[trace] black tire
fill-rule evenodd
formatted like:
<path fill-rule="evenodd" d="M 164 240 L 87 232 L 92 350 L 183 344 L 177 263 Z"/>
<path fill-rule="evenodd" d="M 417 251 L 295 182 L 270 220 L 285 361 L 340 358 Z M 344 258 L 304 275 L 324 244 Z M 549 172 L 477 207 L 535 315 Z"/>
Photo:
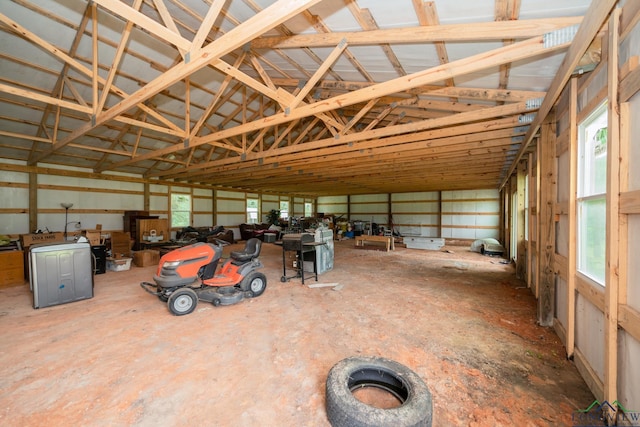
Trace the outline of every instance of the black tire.
<path fill-rule="evenodd" d="M 385 358 L 373 357 L 350 357 L 339 362 L 330 369 L 326 384 L 326 406 L 328 419 L 333 427 L 387 427 L 431 426 L 432 418 L 432 398 L 429 390 L 421 378 L 414 372 L 402 364 Z M 368 386 L 385 390 L 394 395 L 401 402 L 400 406 L 389 409 L 383 409 L 368 405 L 357 399 L 351 392 L 355 389 Z"/>
<path fill-rule="evenodd" d="M 286 276 L 282 276 L 280 280 L 280 281 L 284 283 L 285 282 L 287 282 L 287 278 Z"/>
<path fill-rule="evenodd" d="M 167 303 L 172 314 L 179 316 L 189 314 L 193 312 L 197 306 L 198 298 L 196 292 L 190 288 L 180 288 L 172 293 L 169 297 Z"/>
<path fill-rule="evenodd" d="M 250 273 L 242 279 L 239 286 L 242 291 L 251 291 L 254 297 L 260 296 L 265 290 L 267 285 L 267 280 L 265 275 L 259 272 L 254 271 Z"/>

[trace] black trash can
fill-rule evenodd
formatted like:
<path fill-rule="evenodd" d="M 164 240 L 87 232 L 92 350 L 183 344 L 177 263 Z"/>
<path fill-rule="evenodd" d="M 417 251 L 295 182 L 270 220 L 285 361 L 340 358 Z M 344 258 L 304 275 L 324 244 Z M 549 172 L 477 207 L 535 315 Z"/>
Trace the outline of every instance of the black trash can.
<path fill-rule="evenodd" d="M 97 245 L 91 247 L 92 256 L 93 260 L 93 268 L 94 274 L 102 274 L 106 273 L 106 265 L 107 251 L 105 245 Z"/>

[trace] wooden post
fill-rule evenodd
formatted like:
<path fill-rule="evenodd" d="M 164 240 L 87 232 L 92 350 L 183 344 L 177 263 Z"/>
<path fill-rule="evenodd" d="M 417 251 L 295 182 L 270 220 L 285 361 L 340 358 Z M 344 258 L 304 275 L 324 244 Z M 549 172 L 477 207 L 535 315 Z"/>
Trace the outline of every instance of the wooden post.
<path fill-rule="evenodd" d="M 517 238 L 516 268 L 516 277 L 522 280 L 525 276 L 526 262 L 525 255 L 526 251 L 525 244 L 525 192 L 526 168 L 526 162 L 522 162 L 518 165 L 517 172 L 517 182 L 516 187 L 517 191 L 516 196 L 518 198 L 517 205 Z"/>
<path fill-rule="evenodd" d="M 143 210 L 148 211 L 150 210 L 150 183 L 147 181 L 145 181 L 144 186 L 144 192 L 143 199 L 144 197 L 143 204 Z M 169 211 L 170 209 L 170 199 L 169 201 Z"/>
<path fill-rule="evenodd" d="M 438 191 L 438 232 L 437 237 L 442 237 L 442 191 Z"/>
<path fill-rule="evenodd" d="M 538 300 L 538 321 L 541 326 L 553 326 L 555 299 L 555 278 L 553 262 L 555 250 L 555 218 L 554 214 L 556 183 L 556 127 L 554 110 L 549 115 L 542 124 L 539 145 L 538 169 L 541 173 L 538 180 L 540 184 L 538 206 L 538 232 L 537 257 L 539 261 L 538 280 L 539 295 Z"/>
<path fill-rule="evenodd" d="M 214 226 L 218 225 L 217 214 L 217 202 L 216 198 L 217 194 L 215 189 L 213 189 L 212 191 L 211 189 L 212 209 L 212 225 Z"/>
<path fill-rule="evenodd" d="M 29 172 L 29 228 L 28 232 L 33 233 L 38 227 L 38 199 L 37 195 L 38 191 L 38 174 L 35 172 Z"/>
<path fill-rule="evenodd" d="M 608 27 L 608 56 L 607 60 L 608 82 L 608 119 L 607 164 L 606 225 L 605 302 L 604 310 L 605 322 L 604 335 L 605 339 L 604 388 L 604 397 L 609 403 L 617 400 L 618 310 L 618 288 L 619 234 L 620 162 L 620 140 L 618 102 L 618 38 L 620 9 L 615 9 L 611 14 Z"/>
<path fill-rule="evenodd" d="M 387 224 L 386 223 L 387 228 L 391 229 L 393 211 L 392 210 L 392 194 L 388 192 L 387 197 L 387 219 L 388 217 Z"/>
<path fill-rule="evenodd" d="M 578 90 L 577 77 L 573 77 L 570 82 L 569 107 L 570 132 L 569 151 L 570 160 L 569 177 L 568 238 L 569 240 L 569 247 L 567 273 L 567 314 L 566 337 L 565 345 L 568 358 L 572 358 L 575 347 L 575 319 L 577 255 L 577 215 L 576 205 L 577 191 L 577 183 L 578 141 L 577 128 L 578 130 L 577 116 L 578 112 L 577 105 Z"/>
<path fill-rule="evenodd" d="M 501 213 L 501 229 L 500 238 L 504 244 L 507 258 L 510 259 L 513 255 L 511 252 L 511 241 L 512 219 L 513 218 L 511 210 L 512 178 L 507 183 L 503 188 L 501 192 L 501 206 L 502 204 Z"/>
<path fill-rule="evenodd" d="M 534 221 L 535 219 L 533 214 L 534 204 L 533 202 L 534 194 L 532 182 L 533 182 L 533 153 L 529 153 L 527 163 L 528 196 L 528 217 L 527 219 L 528 227 L 526 253 L 526 269 L 527 273 L 526 280 L 527 286 L 531 289 L 533 278 L 533 238 L 534 234 L 533 232 L 535 225 Z"/>

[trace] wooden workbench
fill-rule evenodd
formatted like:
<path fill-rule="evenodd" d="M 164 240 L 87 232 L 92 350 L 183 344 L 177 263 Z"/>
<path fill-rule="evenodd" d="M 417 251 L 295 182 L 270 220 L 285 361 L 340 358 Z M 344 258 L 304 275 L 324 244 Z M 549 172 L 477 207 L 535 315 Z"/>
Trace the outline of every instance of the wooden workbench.
<path fill-rule="evenodd" d="M 366 235 L 355 236 L 355 245 L 364 247 L 365 242 L 382 242 L 386 244 L 386 249 L 387 253 L 390 249 L 395 251 L 394 240 L 393 236 Z"/>

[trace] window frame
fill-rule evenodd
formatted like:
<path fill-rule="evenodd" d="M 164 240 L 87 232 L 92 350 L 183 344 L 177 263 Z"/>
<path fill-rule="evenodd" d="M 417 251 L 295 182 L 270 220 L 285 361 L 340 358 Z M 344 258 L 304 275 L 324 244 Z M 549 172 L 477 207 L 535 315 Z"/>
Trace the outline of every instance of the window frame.
<path fill-rule="evenodd" d="M 245 203 L 245 213 L 247 224 L 256 224 L 261 222 L 260 217 L 260 198 L 246 198 Z M 252 202 L 255 201 L 256 207 L 254 208 L 249 206 L 250 202 Z M 255 213 L 255 218 L 250 217 L 250 213 Z"/>
<path fill-rule="evenodd" d="M 171 228 L 182 228 L 190 226 L 192 224 L 193 206 L 193 198 L 192 194 L 188 193 L 178 192 L 171 192 L 170 196 L 170 200 Z M 189 210 L 183 210 L 174 208 L 174 197 L 188 197 Z M 175 222 L 176 217 L 182 217 L 182 215 L 176 215 L 176 213 L 182 213 L 187 212 L 187 225 L 181 224 L 183 223 L 177 224 Z"/>
<path fill-rule="evenodd" d="M 601 286 L 606 286 L 606 246 L 607 172 L 608 138 L 606 139 L 604 154 L 596 154 L 597 134 L 603 129 L 608 129 L 608 103 L 606 99 L 600 104 L 578 124 L 578 149 L 577 172 L 576 207 L 576 268 L 579 273 Z M 600 171 L 600 179 L 604 179 L 603 183 L 597 181 L 596 173 Z M 598 228 L 593 225 L 599 225 L 597 221 L 603 222 Z M 595 162 L 602 157 L 598 166 Z M 595 243 L 596 247 L 586 245 Z M 603 209 L 598 202 L 604 203 Z M 605 127 L 599 128 L 603 123 Z M 597 215 L 596 221 L 592 220 Z M 601 169 L 604 166 L 604 174 Z"/>
<path fill-rule="evenodd" d="M 279 201 L 280 213 L 281 211 L 280 217 L 285 220 L 289 220 L 289 210 L 290 202 L 287 200 L 281 200 Z M 283 209 L 283 203 L 287 205 Z"/>

